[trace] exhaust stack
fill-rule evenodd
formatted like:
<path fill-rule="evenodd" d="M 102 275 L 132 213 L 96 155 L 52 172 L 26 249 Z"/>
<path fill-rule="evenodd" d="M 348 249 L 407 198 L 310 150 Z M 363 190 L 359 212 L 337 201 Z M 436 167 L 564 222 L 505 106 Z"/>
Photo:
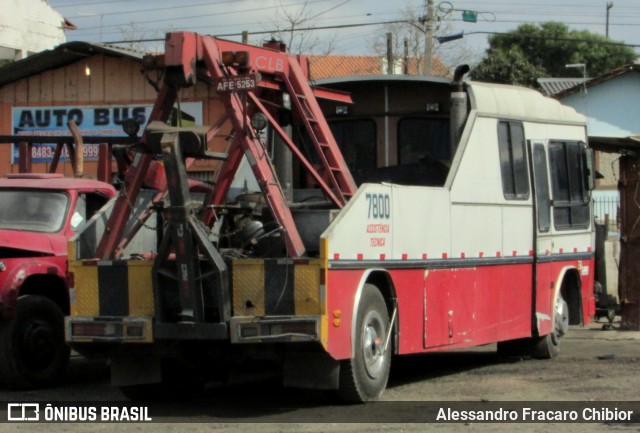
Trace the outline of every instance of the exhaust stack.
<path fill-rule="evenodd" d="M 452 90 L 450 98 L 451 105 L 450 108 L 450 137 L 451 157 L 453 160 L 467 117 L 467 94 L 464 89 L 463 82 L 464 75 L 469 72 L 470 68 L 467 64 L 458 66 L 455 70 L 452 85 Z"/>

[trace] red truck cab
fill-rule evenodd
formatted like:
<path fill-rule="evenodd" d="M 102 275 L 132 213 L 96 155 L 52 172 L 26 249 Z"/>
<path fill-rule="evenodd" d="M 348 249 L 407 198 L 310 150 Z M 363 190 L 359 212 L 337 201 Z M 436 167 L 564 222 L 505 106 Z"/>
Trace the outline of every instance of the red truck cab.
<path fill-rule="evenodd" d="M 60 382 L 64 377 L 69 360 L 70 352 L 64 341 L 64 316 L 69 314 L 69 293 L 67 281 L 67 242 L 86 221 L 110 199 L 115 195 L 115 189 L 110 184 L 90 179 L 66 178 L 59 174 L 10 174 L 0 180 L 0 381 L 12 387 L 33 388 L 50 386 Z"/>

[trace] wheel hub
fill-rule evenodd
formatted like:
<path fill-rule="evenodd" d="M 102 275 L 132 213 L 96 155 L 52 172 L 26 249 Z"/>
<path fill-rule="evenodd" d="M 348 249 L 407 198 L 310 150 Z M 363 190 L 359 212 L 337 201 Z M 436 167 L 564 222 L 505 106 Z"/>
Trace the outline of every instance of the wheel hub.
<path fill-rule="evenodd" d="M 35 370 L 43 369 L 47 368 L 56 357 L 57 351 L 54 333 L 50 325 L 44 321 L 35 319 L 25 324 L 21 338 L 21 352 L 24 364 Z"/>
<path fill-rule="evenodd" d="M 383 369 L 384 361 L 384 327 L 382 319 L 376 312 L 370 312 L 366 319 L 363 334 L 363 345 L 362 350 L 364 357 L 365 368 L 368 376 L 374 379 L 378 377 Z"/>
<path fill-rule="evenodd" d="M 568 306 L 566 302 L 560 294 L 556 303 L 555 314 L 554 327 L 551 338 L 552 338 L 554 344 L 558 344 L 560 340 L 566 333 L 568 329 Z"/>

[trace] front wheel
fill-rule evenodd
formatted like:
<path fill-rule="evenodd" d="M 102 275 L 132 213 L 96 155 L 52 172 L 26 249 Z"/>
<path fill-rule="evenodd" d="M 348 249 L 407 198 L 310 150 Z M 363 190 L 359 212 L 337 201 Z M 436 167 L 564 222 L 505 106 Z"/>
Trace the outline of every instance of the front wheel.
<path fill-rule="evenodd" d="M 388 313 L 384 299 L 376 286 L 367 283 L 363 289 L 361 300 L 356 313 L 355 344 L 355 349 L 351 359 L 343 362 L 341 366 L 339 392 L 342 399 L 351 402 L 364 402 L 379 398 L 386 387 L 391 363 L 391 349 L 385 350 L 387 336 L 390 326 Z"/>
<path fill-rule="evenodd" d="M 567 332 L 569 324 L 569 310 L 568 305 L 560 293 L 555 304 L 553 321 L 554 320 L 552 331 L 550 333 L 535 340 L 532 349 L 532 357 L 540 359 L 551 359 L 557 357 L 560 351 L 560 343 L 561 339 Z"/>
<path fill-rule="evenodd" d="M 59 384 L 64 379 L 70 356 L 70 350 L 64 340 L 64 315 L 58 305 L 46 297 L 34 295 L 27 295 L 19 298 L 17 304 L 15 317 L 11 321 L 0 324 L 0 381 L 16 388 L 42 388 Z"/>

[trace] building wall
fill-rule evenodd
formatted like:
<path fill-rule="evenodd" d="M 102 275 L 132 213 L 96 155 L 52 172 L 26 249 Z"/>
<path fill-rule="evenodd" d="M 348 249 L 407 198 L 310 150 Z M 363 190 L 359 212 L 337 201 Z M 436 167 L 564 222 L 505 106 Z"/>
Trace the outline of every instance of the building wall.
<path fill-rule="evenodd" d="M 20 106 L 93 106 L 138 104 L 143 105 L 152 105 L 156 98 L 156 91 L 147 81 L 141 72 L 141 62 L 128 58 L 96 54 L 78 62 L 57 69 L 45 71 L 0 87 L 0 135 L 13 135 L 12 108 Z M 199 83 L 195 86 L 181 91 L 179 99 L 183 102 L 202 102 L 204 123 L 210 125 L 215 124 L 222 109 L 214 91 L 204 84 Z M 0 175 L 9 172 L 17 172 L 19 166 L 11 163 L 11 144 L 0 144 Z M 210 171 L 216 166 L 209 162 L 199 161 L 190 169 Z M 95 162 L 86 162 L 85 169 L 88 176 L 95 175 Z M 222 138 L 213 143 L 212 150 L 224 150 L 226 143 Z M 48 163 L 34 164 L 34 171 L 47 171 Z M 62 168 L 66 174 L 71 174 L 70 164 L 66 163 Z"/>
<path fill-rule="evenodd" d="M 588 88 L 586 93 L 578 92 L 561 99 L 562 103 L 571 107 L 588 117 L 588 127 L 589 135 L 596 136 L 619 137 L 626 137 L 640 135 L 640 125 L 637 114 L 640 109 L 640 73 L 630 72 L 592 87 Z"/>
<path fill-rule="evenodd" d="M 621 155 L 613 153 L 597 152 L 596 161 L 596 165 L 598 172 L 604 176 L 603 178 L 597 180 L 596 185 L 598 189 L 608 189 L 617 190 L 619 177 L 619 166 L 618 162 Z"/>
<path fill-rule="evenodd" d="M 44 0 L 0 0 L 0 30 L 0 58 L 19 60 L 30 54 L 52 48 L 66 41 L 63 27 L 64 18 Z"/>

